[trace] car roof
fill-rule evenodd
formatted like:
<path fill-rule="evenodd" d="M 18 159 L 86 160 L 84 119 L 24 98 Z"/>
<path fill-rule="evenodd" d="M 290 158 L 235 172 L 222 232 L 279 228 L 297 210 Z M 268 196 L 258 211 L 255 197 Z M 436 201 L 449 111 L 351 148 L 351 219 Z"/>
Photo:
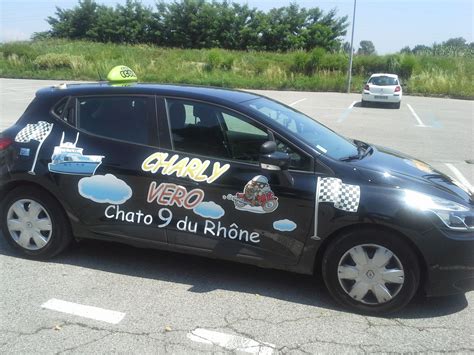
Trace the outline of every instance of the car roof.
<path fill-rule="evenodd" d="M 398 75 L 394 74 L 386 73 L 375 73 L 371 75 L 371 77 L 384 76 L 392 77 L 394 78 L 398 78 Z"/>
<path fill-rule="evenodd" d="M 182 97 L 212 101 L 225 101 L 235 103 L 239 103 L 261 97 L 260 95 L 243 91 L 212 87 L 188 85 L 158 84 L 143 83 L 123 84 L 104 82 L 96 83 L 62 84 L 41 89 L 37 91 L 37 96 L 48 95 L 68 96 L 71 95 L 75 96 L 86 95 L 117 95 L 124 94 L 147 95 L 159 95 L 177 97 Z"/>

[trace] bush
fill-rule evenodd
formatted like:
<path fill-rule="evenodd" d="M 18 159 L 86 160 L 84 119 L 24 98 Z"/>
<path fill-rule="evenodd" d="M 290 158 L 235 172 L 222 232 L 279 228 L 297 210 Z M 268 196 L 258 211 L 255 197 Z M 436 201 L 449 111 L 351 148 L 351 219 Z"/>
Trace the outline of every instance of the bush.
<path fill-rule="evenodd" d="M 122 45 L 58 39 L 0 44 L 0 76 L 5 77 L 72 80 L 97 80 L 99 71 L 104 77 L 113 66 L 122 64 L 130 66 L 138 74 L 139 80 L 144 82 L 179 83 L 226 86 L 230 87 L 262 89 L 281 89 L 327 91 L 346 91 L 348 58 L 347 54 L 297 51 L 288 53 L 269 52 L 190 49 L 172 49 L 140 45 Z M 467 57 L 440 57 L 404 54 L 380 56 L 355 56 L 353 70 L 352 89 L 358 92 L 368 74 L 376 72 L 396 71 L 407 85 L 409 92 L 431 95 L 448 95 L 457 97 L 474 98 L 474 87 L 471 82 L 474 75 L 474 61 Z"/>
<path fill-rule="evenodd" d="M 354 74 L 364 76 L 366 77 L 374 73 L 378 72 L 382 72 L 386 71 L 387 63 L 386 57 L 379 56 L 373 55 L 358 55 L 354 57 L 353 66 L 353 70 Z"/>
<path fill-rule="evenodd" d="M 404 57 L 403 55 L 400 65 L 400 69 L 399 74 L 402 78 L 407 79 L 409 79 L 412 75 L 415 69 L 417 62 L 414 56 L 412 55 L 405 55 Z"/>
<path fill-rule="evenodd" d="M 79 69 L 85 65 L 85 59 L 81 56 L 77 56 L 66 54 L 50 53 L 38 56 L 33 62 L 36 67 L 40 69 L 60 69 L 64 68 L 75 69 Z"/>
<path fill-rule="evenodd" d="M 326 55 L 321 59 L 320 68 L 321 69 L 331 71 L 338 71 L 344 73 L 348 70 L 349 60 L 349 56 L 343 53 L 335 53 L 330 55 Z"/>
<path fill-rule="evenodd" d="M 222 51 L 218 49 L 211 49 L 208 54 L 207 59 L 206 68 L 209 72 L 216 69 L 227 70 L 231 70 L 234 62 L 233 56 Z"/>
<path fill-rule="evenodd" d="M 304 74 L 306 71 L 306 66 L 309 59 L 309 56 L 307 52 L 302 51 L 298 51 L 293 54 L 292 62 L 290 66 L 290 71 L 294 73 L 300 73 Z"/>
<path fill-rule="evenodd" d="M 33 47 L 30 42 L 11 42 L 2 44 L 1 49 L 2 54 L 5 58 L 12 57 L 17 57 L 24 58 L 32 60 L 39 54 Z"/>
<path fill-rule="evenodd" d="M 306 72 L 307 74 L 311 74 L 317 71 L 320 67 L 323 59 L 326 54 L 326 51 L 322 48 L 315 48 L 310 52 L 308 60 L 306 64 Z"/>

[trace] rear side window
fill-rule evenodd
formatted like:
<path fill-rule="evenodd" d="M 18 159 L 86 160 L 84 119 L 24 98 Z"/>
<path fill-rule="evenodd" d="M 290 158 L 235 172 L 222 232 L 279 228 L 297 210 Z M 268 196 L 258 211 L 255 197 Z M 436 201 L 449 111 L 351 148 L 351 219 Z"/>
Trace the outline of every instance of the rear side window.
<path fill-rule="evenodd" d="M 61 99 L 55 106 L 53 109 L 53 113 L 58 117 L 61 118 L 64 112 L 69 98 L 68 97 L 64 97 L 66 98 Z"/>
<path fill-rule="evenodd" d="M 106 97 L 86 97 L 78 98 L 78 115 L 77 124 L 78 128 L 97 135 L 141 144 L 150 145 L 154 144 L 153 114 L 152 106 L 153 101 L 149 97 L 141 96 L 108 96 Z"/>

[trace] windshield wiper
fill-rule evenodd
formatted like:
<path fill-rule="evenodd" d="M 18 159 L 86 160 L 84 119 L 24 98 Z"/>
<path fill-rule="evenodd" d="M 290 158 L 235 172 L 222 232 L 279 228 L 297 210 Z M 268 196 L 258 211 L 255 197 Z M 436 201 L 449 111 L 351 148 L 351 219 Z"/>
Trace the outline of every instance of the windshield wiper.
<path fill-rule="evenodd" d="M 355 140 L 353 140 L 357 147 L 357 154 L 345 157 L 338 159 L 341 161 L 346 161 L 359 160 L 363 158 L 373 151 L 373 147 L 366 143 L 361 141 Z"/>

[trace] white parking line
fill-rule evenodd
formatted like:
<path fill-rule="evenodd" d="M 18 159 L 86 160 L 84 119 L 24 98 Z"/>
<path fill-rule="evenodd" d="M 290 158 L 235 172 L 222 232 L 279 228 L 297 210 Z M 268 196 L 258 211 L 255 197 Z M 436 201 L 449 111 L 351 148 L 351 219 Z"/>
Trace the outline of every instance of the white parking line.
<path fill-rule="evenodd" d="M 263 355 L 269 355 L 273 353 L 276 345 L 256 341 L 252 339 L 214 331 L 201 328 L 198 328 L 187 334 L 187 336 L 190 340 L 211 345 L 216 345 L 232 351 Z"/>
<path fill-rule="evenodd" d="M 289 106 L 293 106 L 297 104 L 306 100 L 307 100 L 307 98 L 304 98 L 300 99 L 296 101 L 289 104 Z"/>
<path fill-rule="evenodd" d="M 344 121 L 346 119 L 353 108 L 354 106 L 358 101 L 353 101 L 343 112 L 338 119 L 337 122 L 340 123 Z"/>
<path fill-rule="evenodd" d="M 96 307 L 78 304 L 57 299 L 54 298 L 49 300 L 41 306 L 43 308 L 87 318 L 105 322 L 113 324 L 117 324 L 125 317 L 125 313 L 114 311 Z"/>
<path fill-rule="evenodd" d="M 445 163 L 446 166 L 452 171 L 455 176 L 464 187 L 474 193 L 474 186 L 469 183 L 469 182 L 459 170 L 451 164 L 449 163 Z"/>
<path fill-rule="evenodd" d="M 418 123 L 418 127 L 427 127 L 422 121 L 415 111 L 414 110 L 410 104 L 407 104 L 407 106 Z"/>
<path fill-rule="evenodd" d="M 353 108 L 354 106 L 358 101 L 353 101 L 349 106 L 347 109 L 349 110 Z"/>

